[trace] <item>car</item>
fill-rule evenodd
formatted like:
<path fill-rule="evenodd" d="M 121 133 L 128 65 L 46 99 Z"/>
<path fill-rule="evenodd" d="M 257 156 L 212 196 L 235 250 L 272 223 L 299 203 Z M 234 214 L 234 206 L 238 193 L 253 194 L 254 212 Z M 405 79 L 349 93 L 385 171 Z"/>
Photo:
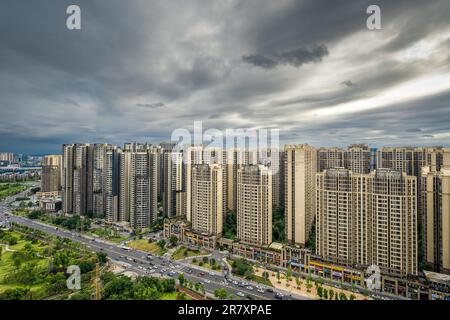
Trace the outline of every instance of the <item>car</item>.
<path fill-rule="evenodd" d="M 253 290 L 253 287 L 251 286 L 247 286 L 246 288 L 251 291 Z"/>
<path fill-rule="evenodd" d="M 205 273 L 204 272 L 200 272 L 198 275 L 203 277 L 204 275 L 205 277 Z"/>
<path fill-rule="evenodd" d="M 235 280 L 234 280 L 231 282 L 235 285 L 238 285 L 238 282 Z"/>
<path fill-rule="evenodd" d="M 272 288 L 267 288 L 267 290 L 266 291 L 270 293 L 273 293 L 274 292 Z"/>
<path fill-rule="evenodd" d="M 254 300 L 254 297 L 250 295 L 247 295 L 247 299 L 250 300 Z"/>
<path fill-rule="evenodd" d="M 245 295 L 241 292 L 237 292 L 237 295 L 240 297 L 245 297 Z"/>
<path fill-rule="evenodd" d="M 265 293 L 265 290 L 261 288 L 260 287 L 257 291 L 260 293 Z"/>
<path fill-rule="evenodd" d="M 211 281 L 207 279 L 204 279 L 204 282 L 207 283 L 211 283 Z"/>
<path fill-rule="evenodd" d="M 283 294 L 277 292 L 275 295 L 275 298 L 281 300 L 283 299 Z"/>

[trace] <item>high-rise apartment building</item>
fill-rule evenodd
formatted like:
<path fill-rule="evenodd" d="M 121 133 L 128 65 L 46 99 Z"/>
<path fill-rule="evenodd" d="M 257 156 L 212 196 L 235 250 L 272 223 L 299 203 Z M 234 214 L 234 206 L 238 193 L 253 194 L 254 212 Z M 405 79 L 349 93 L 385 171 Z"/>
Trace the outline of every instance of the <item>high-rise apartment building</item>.
<path fill-rule="evenodd" d="M 423 226 L 422 230 L 423 236 L 423 248 L 424 260 L 427 266 L 432 268 L 435 271 L 450 274 L 450 149 L 443 149 L 443 164 L 439 171 L 433 170 L 434 168 L 426 166 L 422 168 L 421 185 L 422 198 Z"/>
<path fill-rule="evenodd" d="M 386 169 L 380 169 L 367 174 L 356 174 L 347 169 L 338 168 L 326 170 L 316 175 L 317 203 L 316 252 L 326 260 L 350 266 L 367 266 L 375 264 L 384 272 L 402 276 L 418 273 L 417 206 L 417 187 L 416 178 L 397 171 Z"/>
<path fill-rule="evenodd" d="M 183 215 L 182 209 L 186 206 L 180 204 L 180 202 L 184 196 L 179 194 L 178 197 L 178 211 L 177 208 L 177 194 L 183 192 L 183 176 L 185 176 L 185 172 L 183 169 L 183 153 L 175 151 L 164 152 L 164 180 L 163 203 L 163 208 L 165 216 L 171 218 L 177 216 Z M 186 215 L 185 211 L 184 215 Z"/>
<path fill-rule="evenodd" d="M 105 218 L 107 222 L 112 223 L 119 221 L 119 182 L 120 162 L 119 162 L 121 150 L 115 147 L 114 147 L 106 152 L 104 162 L 104 185 L 105 207 Z"/>
<path fill-rule="evenodd" d="M 428 165 L 432 171 L 439 171 L 442 164 L 443 151 L 441 147 L 383 147 L 377 151 L 377 168 L 382 168 L 391 169 L 406 173 L 406 174 L 415 176 L 419 178 L 421 174 L 421 168 Z"/>
<path fill-rule="evenodd" d="M 306 144 L 302 145 L 286 145 L 284 151 L 284 173 L 285 211 L 286 239 L 291 243 L 305 246 L 309 238 L 314 221 L 315 215 L 315 175 L 317 171 L 317 153 L 316 149 Z"/>
<path fill-rule="evenodd" d="M 244 165 L 238 170 L 237 185 L 237 237 L 241 242 L 257 245 L 266 245 L 272 243 L 272 175 L 269 169 L 261 165 Z"/>
<path fill-rule="evenodd" d="M 41 192 L 53 192 L 61 190 L 62 178 L 62 155 L 47 155 L 43 157 L 42 165 L 41 184 Z"/>
<path fill-rule="evenodd" d="M 72 213 L 73 207 L 73 161 L 74 159 L 73 154 L 74 144 L 63 144 L 63 160 L 62 167 L 63 165 L 62 187 L 63 209 L 63 213 Z"/>
<path fill-rule="evenodd" d="M 321 172 L 327 169 L 338 168 L 345 168 L 350 170 L 355 173 L 368 173 L 371 171 L 372 167 L 371 163 L 373 156 L 372 150 L 366 145 L 353 144 L 346 149 L 333 147 L 334 148 L 320 148 L 317 150 L 318 172 Z"/>
<path fill-rule="evenodd" d="M 209 235 L 222 236 L 223 218 L 223 169 L 221 165 L 215 164 L 196 164 L 192 166 L 191 184 L 192 190 L 191 202 L 192 206 L 191 215 L 192 227 L 194 231 Z"/>
<path fill-rule="evenodd" d="M 73 159 L 72 166 L 68 169 L 73 172 L 67 172 L 67 176 L 72 176 L 72 206 L 71 211 L 67 212 L 68 213 L 78 215 L 86 215 L 88 211 L 88 194 L 89 184 L 88 180 L 90 180 L 88 166 L 88 156 L 89 144 L 75 144 L 71 149 L 73 154 L 69 156 Z"/>
<path fill-rule="evenodd" d="M 14 154 L 10 152 L 0 152 L 0 161 L 6 161 L 4 162 L 10 163 L 14 162 Z"/>
<path fill-rule="evenodd" d="M 139 229 L 149 227 L 151 223 L 155 221 L 157 217 L 157 199 L 159 154 L 151 146 L 133 143 L 125 145 L 123 150 L 118 153 L 118 158 L 117 162 L 119 165 L 118 173 L 119 177 L 118 216 L 119 221 L 129 222 L 132 228 Z"/>

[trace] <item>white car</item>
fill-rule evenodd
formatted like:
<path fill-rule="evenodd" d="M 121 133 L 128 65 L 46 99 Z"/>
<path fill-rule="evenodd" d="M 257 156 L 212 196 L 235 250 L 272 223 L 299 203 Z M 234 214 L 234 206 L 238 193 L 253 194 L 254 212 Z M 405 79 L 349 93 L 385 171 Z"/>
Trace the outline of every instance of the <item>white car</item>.
<path fill-rule="evenodd" d="M 253 290 L 253 288 L 254 287 L 250 286 L 245 287 L 249 290 Z"/>
<path fill-rule="evenodd" d="M 265 290 L 261 288 L 260 287 L 257 291 L 261 293 L 265 293 Z"/>
<path fill-rule="evenodd" d="M 205 284 L 206 283 L 210 283 L 211 281 L 207 279 L 204 279 Z"/>
<path fill-rule="evenodd" d="M 241 292 L 237 292 L 237 295 L 241 297 L 242 297 L 246 296 Z"/>

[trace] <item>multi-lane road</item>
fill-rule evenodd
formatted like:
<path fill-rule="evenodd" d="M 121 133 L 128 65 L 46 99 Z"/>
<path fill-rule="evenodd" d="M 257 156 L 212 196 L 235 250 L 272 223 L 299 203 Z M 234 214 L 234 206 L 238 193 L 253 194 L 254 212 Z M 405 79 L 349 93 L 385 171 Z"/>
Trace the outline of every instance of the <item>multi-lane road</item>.
<path fill-rule="evenodd" d="M 11 212 L 9 204 L 13 198 L 8 198 L 0 203 L 0 220 L 12 222 L 39 230 L 49 234 L 63 238 L 68 238 L 74 241 L 84 244 L 90 250 L 97 252 L 103 252 L 114 262 L 123 266 L 128 270 L 140 275 L 164 277 L 169 277 L 177 279 L 180 273 L 184 274 L 186 279 L 194 283 L 198 282 L 202 283 L 205 289 L 208 294 L 213 294 L 216 289 L 225 288 L 228 294 L 231 294 L 242 299 L 248 299 L 269 300 L 278 298 L 287 299 L 307 299 L 309 298 L 287 293 L 273 288 L 249 281 L 244 281 L 229 274 L 215 271 L 207 272 L 185 262 L 173 261 L 165 257 L 152 256 L 145 252 L 129 248 L 78 233 L 56 227 L 23 217 L 14 215 Z"/>

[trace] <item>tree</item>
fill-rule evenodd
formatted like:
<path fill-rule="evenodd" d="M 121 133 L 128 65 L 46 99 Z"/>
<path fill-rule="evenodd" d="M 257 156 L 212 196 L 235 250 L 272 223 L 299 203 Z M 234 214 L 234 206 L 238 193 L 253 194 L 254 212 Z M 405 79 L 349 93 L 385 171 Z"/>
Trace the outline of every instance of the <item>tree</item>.
<path fill-rule="evenodd" d="M 13 289 L 7 289 L 2 293 L 0 295 L 0 300 L 20 300 L 24 298 L 25 298 L 29 291 L 29 289 L 21 288 L 15 288 Z"/>
<path fill-rule="evenodd" d="M 309 278 L 306 280 L 306 284 L 307 292 L 309 293 L 311 292 L 311 288 L 314 286 L 311 284 L 311 282 Z"/>
<path fill-rule="evenodd" d="M 228 294 L 225 288 L 220 288 L 222 289 L 218 289 L 214 291 L 214 295 L 217 299 L 222 300 L 226 299 L 228 296 Z"/>
<path fill-rule="evenodd" d="M 179 300 L 187 300 L 187 297 L 186 293 L 182 292 L 178 292 L 176 299 Z"/>
<path fill-rule="evenodd" d="M 262 275 L 266 282 L 268 281 L 269 277 L 269 273 L 266 271 L 265 270 L 262 274 Z"/>
<path fill-rule="evenodd" d="M 340 300 L 347 300 L 347 297 L 345 293 L 344 292 L 340 292 L 339 297 Z"/>
<path fill-rule="evenodd" d="M 328 300 L 328 290 L 324 288 L 323 291 L 323 296 L 325 300 Z"/>
<path fill-rule="evenodd" d="M 351 300 L 355 300 L 356 298 L 354 294 L 351 294 L 349 298 Z"/>
<path fill-rule="evenodd" d="M 278 281 L 278 283 L 281 283 L 280 278 L 281 278 L 280 273 L 277 269 L 276 276 L 276 277 Z"/>
<path fill-rule="evenodd" d="M 105 253 L 101 252 L 100 252 L 98 253 L 97 254 L 97 258 L 100 264 L 102 264 L 102 265 L 106 263 L 107 261 L 107 255 Z"/>
<path fill-rule="evenodd" d="M 180 283 L 181 287 L 182 286 L 184 285 L 186 280 L 184 274 L 180 273 L 178 277 L 178 279 Z"/>
<path fill-rule="evenodd" d="M 296 275 L 295 280 L 297 287 L 297 289 L 301 289 L 302 282 L 301 281 L 299 277 L 297 276 Z"/>
<path fill-rule="evenodd" d="M 320 299 L 322 299 L 323 295 L 323 288 L 321 286 L 317 286 L 319 287 L 316 287 L 317 294 Z"/>
<path fill-rule="evenodd" d="M 287 269 L 286 278 L 288 282 L 289 280 L 289 283 L 292 279 L 292 269 L 290 265 L 289 265 Z"/>
<path fill-rule="evenodd" d="M 331 288 L 329 291 L 329 300 L 333 300 L 334 294 L 334 292 Z"/>
<path fill-rule="evenodd" d="M 171 246 L 173 247 L 177 245 L 178 241 L 177 237 L 172 235 L 169 239 L 170 245 Z"/>
<path fill-rule="evenodd" d="M 208 257 L 203 257 L 202 259 L 203 263 L 208 263 Z"/>
<path fill-rule="evenodd" d="M 157 243 L 157 244 L 161 249 L 165 249 L 164 248 L 166 244 L 166 241 L 164 239 L 160 239 Z"/>

